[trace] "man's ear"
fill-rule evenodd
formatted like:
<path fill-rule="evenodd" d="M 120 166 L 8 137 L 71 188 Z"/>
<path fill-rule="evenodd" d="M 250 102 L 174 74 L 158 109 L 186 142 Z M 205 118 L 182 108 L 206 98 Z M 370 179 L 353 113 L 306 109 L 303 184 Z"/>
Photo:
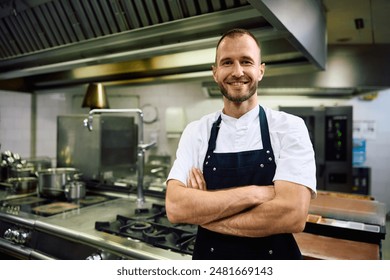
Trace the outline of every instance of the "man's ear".
<path fill-rule="evenodd" d="M 216 82 L 217 82 L 217 78 L 216 80 L 217 74 L 217 67 L 214 65 L 210 66 L 212 67 L 212 71 L 213 77 L 215 81 Z"/>
<path fill-rule="evenodd" d="M 259 69 L 259 76 L 258 81 L 261 81 L 264 75 L 265 71 L 265 63 L 261 63 Z"/>

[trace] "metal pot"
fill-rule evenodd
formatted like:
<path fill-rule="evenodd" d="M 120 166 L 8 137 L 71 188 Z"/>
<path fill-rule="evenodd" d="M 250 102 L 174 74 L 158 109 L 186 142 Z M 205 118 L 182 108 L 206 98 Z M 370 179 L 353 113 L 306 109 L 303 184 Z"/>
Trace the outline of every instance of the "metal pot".
<path fill-rule="evenodd" d="M 86 193 L 86 188 L 85 183 L 84 183 L 80 181 L 73 181 L 66 184 L 64 191 L 66 199 L 70 201 L 81 199 L 85 197 Z"/>
<path fill-rule="evenodd" d="M 72 181 L 78 180 L 80 178 L 81 174 L 78 169 L 72 168 L 50 168 L 48 169 L 44 169 L 36 172 L 38 179 L 38 186 L 39 194 L 48 197 L 58 197 L 64 195 L 64 191 L 66 184 Z"/>
<path fill-rule="evenodd" d="M 12 167 L 10 171 L 10 177 L 17 178 L 25 177 L 29 177 L 33 176 L 33 168 L 31 167 Z"/>
<path fill-rule="evenodd" d="M 0 183 L 1 185 L 6 187 L 6 188 L 10 193 L 17 194 L 23 194 L 36 192 L 38 183 L 38 179 L 35 177 L 22 177 L 18 178 L 8 178 L 5 183 Z"/>

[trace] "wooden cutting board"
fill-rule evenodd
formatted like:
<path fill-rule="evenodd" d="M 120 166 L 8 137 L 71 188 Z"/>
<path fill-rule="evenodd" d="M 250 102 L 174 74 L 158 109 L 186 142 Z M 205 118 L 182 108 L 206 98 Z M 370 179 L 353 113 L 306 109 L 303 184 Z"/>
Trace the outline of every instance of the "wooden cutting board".
<path fill-rule="evenodd" d="M 74 209 L 79 208 L 79 205 L 70 203 L 62 202 L 56 202 L 54 203 L 53 203 L 36 207 L 32 209 L 34 212 L 43 214 L 47 214 L 51 215 Z"/>

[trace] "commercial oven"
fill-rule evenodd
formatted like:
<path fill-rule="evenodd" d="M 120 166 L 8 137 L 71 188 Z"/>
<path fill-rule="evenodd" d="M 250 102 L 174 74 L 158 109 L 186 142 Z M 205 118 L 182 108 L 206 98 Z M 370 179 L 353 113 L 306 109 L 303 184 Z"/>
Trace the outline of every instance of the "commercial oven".
<path fill-rule="evenodd" d="M 353 120 L 353 110 L 352 106 L 345 106 L 327 107 L 323 106 L 317 107 L 285 107 L 281 106 L 280 110 L 300 117 L 305 121 L 314 148 L 317 171 L 317 189 L 331 191 L 351 193 L 353 184 L 352 170 L 353 170 L 352 160 L 353 140 L 352 142 Z"/>

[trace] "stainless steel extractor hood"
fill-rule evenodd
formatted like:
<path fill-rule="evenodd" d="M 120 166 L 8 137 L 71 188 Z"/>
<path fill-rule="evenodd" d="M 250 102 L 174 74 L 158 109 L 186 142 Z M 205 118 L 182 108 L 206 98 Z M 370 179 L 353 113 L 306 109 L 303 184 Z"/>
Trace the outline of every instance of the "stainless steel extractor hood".
<path fill-rule="evenodd" d="M 248 28 L 262 41 L 263 59 L 268 64 L 268 75 L 324 70 L 326 61 L 326 28 L 324 11 L 320 0 L 275 1 L 269 0 L 165 0 L 157 1 L 135 0 L 102 0 L 98 1 L 78 0 L 0 0 L 0 89 L 32 91 L 42 89 L 94 82 L 119 83 L 150 83 L 186 79 L 207 79 L 210 75 L 210 67 L 214 60 L 214 48 L 218 39 L 223 32 L 234 27 Z"/>

